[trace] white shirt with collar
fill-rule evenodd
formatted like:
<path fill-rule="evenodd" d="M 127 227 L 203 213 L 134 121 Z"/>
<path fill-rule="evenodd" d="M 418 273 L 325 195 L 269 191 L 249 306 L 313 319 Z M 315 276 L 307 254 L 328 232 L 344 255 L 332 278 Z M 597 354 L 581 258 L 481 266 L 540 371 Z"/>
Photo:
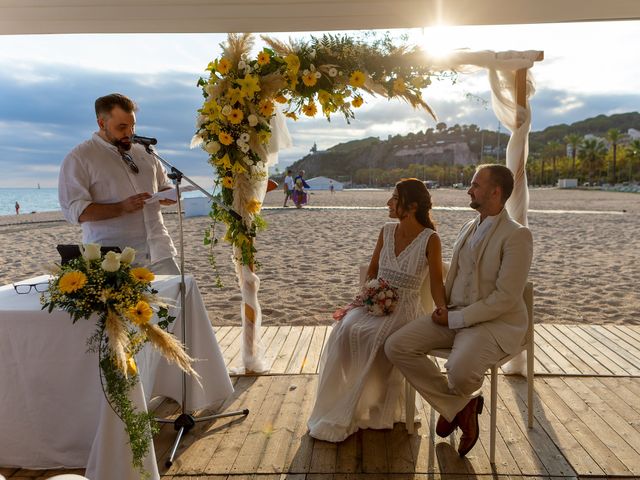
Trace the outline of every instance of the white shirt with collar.
<path fill-rule="evenodd" d="M 134 144 L 128 153 L 139 168 L 139 174 L 134 173 L 123 160 L 117 148 L 94 133 L 90 139 L 75 147 L 65 158 L 60 169 L 58 190 L 60 204 L 65 218 L 72 224 L 79 224 L 78 218 L 91 203 L 106 204 L 119 202 L 133 195 L 146 192 L 152 194 L 164 189 L 173 187 L 164 169 L 157 159 L 145 151 L 144 147 Z M 163 222 L 160 203 L 156 202 L 144 206 L 142 210 L 105 220 L 81 222 L 84 243 L 95 243 L 105 246 L 133 247 L 136 251 L 136 263 L 147 264 L 175 256 L 177 252 Z"/>
<path fill-rule="evenodd" d="M 475 224 L 474 231 L 469 235 L 465 241 L 466 245 L 462 248 L 468 247 L 467 253 L 472 253 L 476 247 L 480 245 L 485 236 L 497 219 L 497 215 L 495 216 L 488 216 L 478 224 L 478 223 Z M 448 325 L 450 329 L 458 329 L 464 327 L 464 316 L 462 311 L 453 310 L 448 312 Z M 465 287 L 461 284 L 466 280 L 461 278 L 457 274 L 452 291 L 452 297 L 459 297 L 464 296 L 463 291 Z M 462 307 L 467 305 L 455 305 L 458 307 Z"/>

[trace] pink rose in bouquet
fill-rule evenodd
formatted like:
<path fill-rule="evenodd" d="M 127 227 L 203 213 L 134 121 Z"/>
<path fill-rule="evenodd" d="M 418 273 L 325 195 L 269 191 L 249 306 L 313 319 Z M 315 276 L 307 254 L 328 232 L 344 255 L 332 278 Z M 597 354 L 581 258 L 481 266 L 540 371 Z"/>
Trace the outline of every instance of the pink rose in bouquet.
<path fill-rule="evenodd" d="M 383 316 L 391 314 L 398 302 L 399 296 L 396 288 L 391 286 L 386 280 L 380 278 L 368 281 L 363 288 L 360 294 L 355 297 L 354 301 L 334 312 L 333 317 L 336 321 L 340 321 L 350 310 L 357 307 L 366 306 L 370 314 L 378 316 Z"/>

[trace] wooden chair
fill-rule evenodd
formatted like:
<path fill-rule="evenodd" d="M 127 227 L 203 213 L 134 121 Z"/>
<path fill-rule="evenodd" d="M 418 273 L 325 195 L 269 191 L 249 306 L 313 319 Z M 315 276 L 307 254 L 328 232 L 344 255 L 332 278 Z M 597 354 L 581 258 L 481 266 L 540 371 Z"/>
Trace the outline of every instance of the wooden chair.
<path fill-rule="evenodd" d="M 490 463 L 495 464 L 495 449 L 498 376 L 498 369 L 523 351 L 527 351 L 527 386 L 528 428 L 533 428 L 533 402 L 534 380 L 534 330 L 533 307 L 533 282 L 527 282 L 523 294 L 528 316 L 528 330 L 523 344 L 519 350 L 513 354 L 507 355 L 494 364 L 491 368 L 490 435 Z M 413 434 L 414 430 L 415 408 L 415 390 L 407 381 L 405 386 L 406 402 L 406 426 L 409 434 Z M 429 352 L 430 356 L 441 358 L 448 358 L 451 349 L 437 349 Z M 422 294 L 426 294 L 423 287 Z"/>

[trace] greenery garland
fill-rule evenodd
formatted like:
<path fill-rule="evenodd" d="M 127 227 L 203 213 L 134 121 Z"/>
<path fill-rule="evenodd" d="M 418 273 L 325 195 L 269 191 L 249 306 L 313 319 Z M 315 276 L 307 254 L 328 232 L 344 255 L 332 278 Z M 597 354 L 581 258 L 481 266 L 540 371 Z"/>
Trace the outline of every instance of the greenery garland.
<path fill-rule="evenodd" d="M 354 111 L 364 103 L 363 93 L 403 99 L 416 108 L 422 108 L 433 116 L 432 110 L 422 98 L 422 90 L 431 84 L 433 78 L 447 77 L 452 73 L 434 72 L 420 61 L 421 50 L 395 45 L 389 36 L 356 38 L 346 36 L 328 35 L 290 43 L 285 43 L 263 36 L 267 46 L 251 57 L 254 40 L 251 34 L 231 34 L 222 46 L 223 54 L 208 65 L 209 76 L 198 80 L 205 101 L 198 111 L 197 130 L 191 146 L 201 145 L 209 155 L 209 163 L 215 168 L 218 200 L 241 215 L 241 219 L 234 218 L 227 210 L 214 204 L 210 215 L 214 223 L 205 236 L 205 243 L 215 246 L 215 222 L 220 221 L 227 225 L 225 240 L 233 244 L 236 260 L 251 267 L 256 265 L 254 238 L 266 225 L 259 215 L 267 177 L 266 158 L 272 134 L 272 123 L 277 103 L 282 104 L 287 117 L 296 120 L 302 115 L 312 117 L 320 113 L 330 120 L 332 113 L 341 113 L 348 121 L 355 117 Z"/>

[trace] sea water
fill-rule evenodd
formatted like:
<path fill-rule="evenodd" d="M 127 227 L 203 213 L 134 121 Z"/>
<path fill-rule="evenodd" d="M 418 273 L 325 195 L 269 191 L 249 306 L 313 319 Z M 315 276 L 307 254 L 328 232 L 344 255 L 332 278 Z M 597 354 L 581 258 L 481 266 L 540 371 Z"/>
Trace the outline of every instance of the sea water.
<path fill-rule="evenodd" d="M 0 215 L 15 215 L 15 203 L 18 202 L 20 206 L 20 214 L 53 211 L 58 211 L 61 209 L 58 199 L 58 188 L 0 188 Z M 196 191 L 182 193 L 182 198 L 186 198 L 203 196 L 202 192 Z"/>

